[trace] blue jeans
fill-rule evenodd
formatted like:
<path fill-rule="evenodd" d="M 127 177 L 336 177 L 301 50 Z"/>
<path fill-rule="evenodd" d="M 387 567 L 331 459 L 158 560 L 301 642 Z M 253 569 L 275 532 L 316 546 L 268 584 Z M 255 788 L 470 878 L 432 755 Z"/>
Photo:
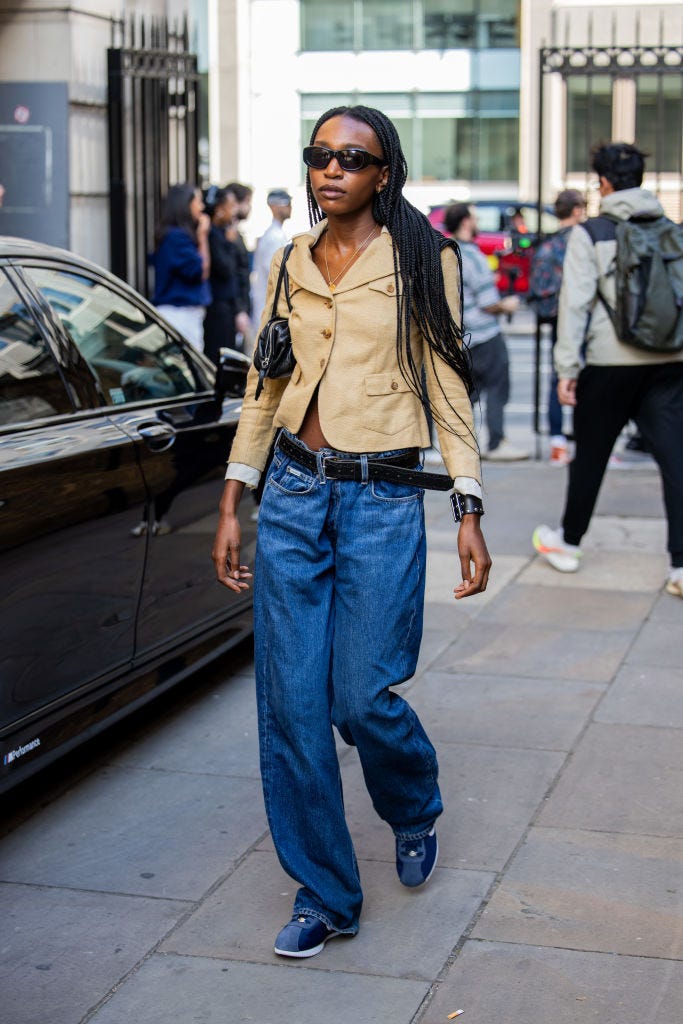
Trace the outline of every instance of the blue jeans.
<path fill-rule="evenodd" d="M 262 782 L 271 834 L 283 869 L 300 884 L 293 911 L 315 916 L 333 928 L 353 935 L 357 930 L 363 895 L 356 860 L 344 813 L 342 785 L 333 732 L 333 723 L 347 743 L 356 745 L 373 807 L 400 838 L 427 835 L 442 807 L 437 781 L 438 768 L 434 749 L 410 704 L 388 688 L 414 675 L 422 632 L 426 550 L 422 489 L 397 484 L 326 480 L 320 463 L 328 448 L 320 453 L 317 475 L 276 450 L 260 507 L 255 574 L 255 658 Z"/>

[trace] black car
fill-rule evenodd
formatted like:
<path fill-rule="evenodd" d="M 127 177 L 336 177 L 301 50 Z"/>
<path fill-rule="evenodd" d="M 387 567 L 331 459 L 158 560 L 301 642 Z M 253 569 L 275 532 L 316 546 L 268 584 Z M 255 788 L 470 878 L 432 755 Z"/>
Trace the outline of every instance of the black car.
<path fill-rule="evenodd" d="M 227 352 L 218 371 L 177 333 L 139 294 L 106 271 L 64 251 L 16 239 L 0 238 L 0 745 L 0 793 L 171 685 L 252 633 L 251 590 L 237 595 L 216 584 L 210 555 L 226 461 L 239 416 L 249 360 L 238 352 Z M 252 562 L 256 531 L 248 501 L 244 502 L 243 547 L 245 562 Z"/>

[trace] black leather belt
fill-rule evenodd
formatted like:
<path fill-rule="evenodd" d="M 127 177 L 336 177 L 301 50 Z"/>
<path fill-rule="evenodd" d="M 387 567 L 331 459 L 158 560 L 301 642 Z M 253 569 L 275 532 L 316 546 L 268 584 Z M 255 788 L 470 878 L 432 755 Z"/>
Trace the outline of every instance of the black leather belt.
<path fill-rule="evenodd" d="M 413 448 L 400 455 L 386 457 L 376 456 L 367 458 L 367 480 L 371 481 L 376 480 L 419 487 L 424 489 L 451 490 L 453 485 L 451 478 L 445 475 L 421 472 L 408 467 L 413 467 L 419 461 L 419 448 Z M 363 482 L 363 467 L 360 456 L 326 455 L 323 459 L 324 473 L 326 478 L 334 480 L 349 480 Z M 279 436 L 277 444 L 278 449 L 311 472 L 318 473 L 317 455 L 283 432 Z"/>

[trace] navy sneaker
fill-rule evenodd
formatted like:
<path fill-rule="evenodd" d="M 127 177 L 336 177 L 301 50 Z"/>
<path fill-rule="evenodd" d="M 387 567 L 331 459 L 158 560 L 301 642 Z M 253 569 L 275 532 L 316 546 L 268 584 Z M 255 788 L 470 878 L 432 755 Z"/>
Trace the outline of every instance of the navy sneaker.
<path fill-rule="evenodd" d="M 401 839 L 396 837 L 396 865 L 399 878 L 402 884 L 408 887 L 417 887 L 426 883 L 433 873 L 438 857 L 438 843 L 434 827 L 431 832 L 423 838 Z"/>
<path fill-rule="evenodd" d="M 300 958 L 312 957 L 322 951 L 326 942 L 340 933 L 330 928 L 317 918 L 311 916 L 297 915 L 281 930 L 275 941 L 274 952 L 279 955 Z"/>

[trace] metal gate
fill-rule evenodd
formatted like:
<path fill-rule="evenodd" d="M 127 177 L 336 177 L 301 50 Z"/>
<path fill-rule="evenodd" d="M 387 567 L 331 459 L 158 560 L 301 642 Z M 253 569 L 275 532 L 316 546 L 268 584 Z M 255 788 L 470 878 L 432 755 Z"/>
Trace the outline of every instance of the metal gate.
<path fill-rule="evenodd" d="M 117 22 L 118 37 L 108 52 L 108 102 L 111 270 L 148 296 L 151 290 L 148 256 L 154 246 L 154 230 L 159 218 L 162 201 L 170 185 L 187 181 L 193 183 L 198 179 L 198 114 L 199 80 L 196 55 L 189 52 L 187 23 L 172 30 L 166 20 Z"/>
<path fill-rule="evenodd" d="M 589 216 L 597 213 L 599 194 L 589 189 L 591 147 L 612 140 L 633 141 L 649 154 L 647 162 L 647 184 L 657 195 L 669 217 L 678 221 L 683 220 L 683 45 L 664 44 L 664 19 L 660 23 L 658 44 L 640 44 L 640 22 L 636 21 L 636 41 L 632 46 L 594 45 L 590 40 L 583 46 L 555 45 L 543 47 L 539 52 L 538 121 L 538 208 L 553 199 L 546 162 L 552 151 L 545 138 L 548 93 L 554 81 L 561 80 L 562 109 L 553 111 L 564 125 L 563 166 L 559 175 L 554 175 L 554 184 L 561 188 L 574 187 L 586 192 Z M 542 349 L 541 327 L 537 322 L 534 399 L 534 430 L 537 439 L 536 456 L 540 457 L 540 392 Z M 615 15 L 612 25 L 612 38 L 616 37 L 618 26 Z M 554 93 L 556 105 L 558 89 Z"/>

